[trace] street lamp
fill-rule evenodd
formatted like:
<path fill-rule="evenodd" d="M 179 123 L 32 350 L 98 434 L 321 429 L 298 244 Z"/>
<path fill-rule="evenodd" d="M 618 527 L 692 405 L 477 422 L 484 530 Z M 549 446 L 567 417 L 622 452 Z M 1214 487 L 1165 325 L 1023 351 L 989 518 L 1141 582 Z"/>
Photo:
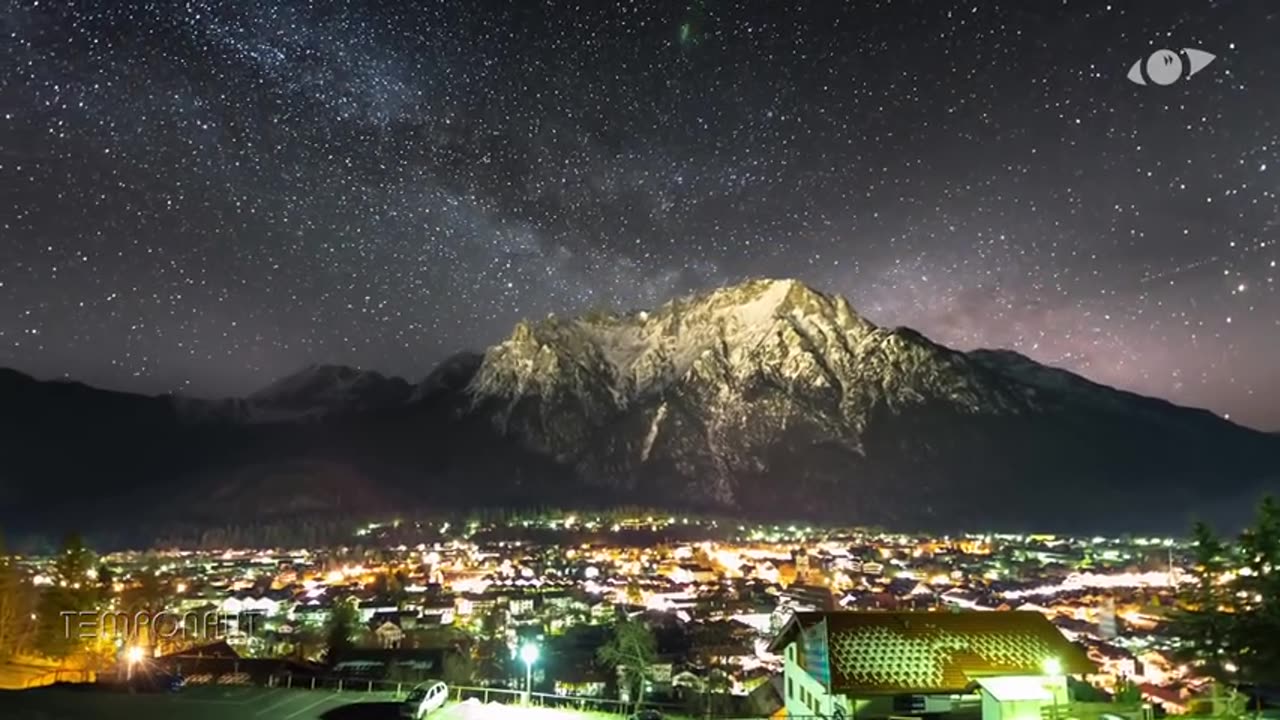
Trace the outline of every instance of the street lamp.
<path fill-rule="evenodd" d="M 1043 672 L 1053 680 L 1047 686 L 1051 693 L 1052 702 L 1051 717 L 1053 720 L 1057 720 L 1058 716 L 1058 691 L 1057 678 L 1062 676 L 1062 665 L 1060 660 L 1055 657 L 1048 657 L 1043 662 Z M 1063 681 L 1065 686 L 1065 677 Z"/>
<path fill-rule="evenodd" d="M 537 660 L 539 656 L 539 649 L 537 645 L 529 642 L 520 648 L 520 656 L 526 666 L 525 704 L 528 705 L 531 701 L 531 688 L 532 666 Z"/>
<path fill-rule="evenodd" d="M 1043 663 L 1043 668 L 1046 675 L 1053 676 L 1058 676 L 1062 674 L 1062 666 L 1060 660 L 1055 657 L 1049 657 Z"/>
<path fill-rule="evenodd" d="M 144 659 L 144 653 L 142 648 L 137 646 L 131 646 L 126 651 L 127 673 L 127 680 L 131 680 L 135 666 Z"/>

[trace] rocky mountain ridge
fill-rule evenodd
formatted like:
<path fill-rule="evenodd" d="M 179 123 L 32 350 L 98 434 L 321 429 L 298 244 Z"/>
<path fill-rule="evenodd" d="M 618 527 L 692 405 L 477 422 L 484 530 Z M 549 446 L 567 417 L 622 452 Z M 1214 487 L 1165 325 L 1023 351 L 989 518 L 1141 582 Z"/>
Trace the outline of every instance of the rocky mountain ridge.
<path fill-rule="evenodd" d="M 651 310 L 524 322 L 482 355 L 460 353 L 418 384 L 337 366 L 313 366 L 246 398 L 213 402 L 136 396 L 0 374 L 1 414 L 14 425 L 0 500 L 0 519 L 17 509 L 53 507 L 68 494 L 48 489 L 75 483 L 85 497 L 103 495 L 86 477 L 107 477 L 122 488 L 182 487 L 208 519 L 277 507 L 349 512 L 443 504 L 633 502 L 738 514 L 926 527 L 1109 527 L 1118 523 L 1178 526 L 1223 504 L 1239 505 L 1280 481 L 1280 441 L 1209 414 L 1106 387 L 1008 351 L 955 352 L 907 328 L 882 328 L 859 316 L 846 301 L 790 280 L 756 280 L 668 302 Z M 1137 518 L 1115 510 L 1131 505 L 1148 511 Z M 1044 502 L 1045 489 L 1058 488 L 1057 502 Z"/>
<path fill-rule="evenodd" d="M 490 349 L 467 389 L 473 411 L 491 420 L 497 432 L 573 468 L 581 479 L 715 507 L 766 508 L 785 501 L 806 511 L 876 505 L 872 516 L 906 519 L 895 507 L 919 507 L 920 496 L 955 506 L 968 503 L 986 486 L 1012 488 L 1059 475 L 1069 467 L 1090 485 L 1124 482 L 1137 491 L 1167 479 L 1175 489 L 1212 467 L 1208 439 L 1250 438 L 1234 451 L 1250 458 L 1264 444 L 1256 434 L 1209 414 L 1109 388 L 1006 351 L 956 352 L 906 328 L 880 328 L 856 314 L 844 299 L 825 295 L 793 280 L 757 280 L 670 302 L 654 311 L 521 323 L 507 340 Z M 1042 451 L 1043 460 L 1019 456 L 1018 442 Z M 1170 452 L 1153 434 L 1179 439 L 1182 449 Z M 1090 447 L 1096 451 L 1095 465 L 1079 462 Z M 1191 451 L 1186 464 L 1164 460 Z M 778 488 L 802 488 L 788 500 Z"/>

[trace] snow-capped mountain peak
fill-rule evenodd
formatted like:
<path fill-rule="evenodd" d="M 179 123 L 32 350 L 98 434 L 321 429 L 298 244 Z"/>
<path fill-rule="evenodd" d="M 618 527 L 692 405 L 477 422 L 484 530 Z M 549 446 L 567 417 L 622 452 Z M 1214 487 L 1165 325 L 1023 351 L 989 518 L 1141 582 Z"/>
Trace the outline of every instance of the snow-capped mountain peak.
<path fill-rule="evenodd" d="M 781 500 L 808 503 L 817 512 L 831 495 L 857 503 L 894 497 L 908 488 L 930 492 L 959 478 L 997 477 L 1006 490 L 1051 466 L 1055 477 L 1095 476 L 1110 481 L 1116 469 L 1153 465 L 1149 438 L 1175 438 L 1186 448 L 1202 446 L 1206 438 L 1232 435 L 1235 430 L 1209 414 L 1114 390 L 1010 353 L 957 352 L 907 328 L 881 328 L 858 316 L 845 301 L 791 280 L 754 280 L 679 299 L 650 310 L 521 323 L 507 340 L 489 349 L 466 388 L 471 413 L 523 447 L 573 468 L 582 478 L 628 487 L 645 483 L 693 502 L 766 508 Z M 1246 466 L 1264 453 L 1246 439 L 1241 446 Z M 1079 447 L 1096 448 L 1097 459 L 1078 457 Z M 999 469 L 986 460 L 999 452 L 1007 459 Z M 1160 472 L 1185 472 L 1180 463 Z"/>
<path fill-rule="evenodd" d="M 855 314 L 844 299 L 824 295 L 795 280 L 753 280 L 741 284 L 673 300 L 653 310 L 621 314 L 595 313 L 573 319 L 549 318 L 538 323 L 521 322 L 507 340 L 490 349 L 471 386 L 475 395 L 520 393 L 558 382 L 568 364 L 575 365 L 594 382 L 604 379 L 618 404 L 659 391 L 686 375 L 698 360 L 710 352 L 724 350 L 732 357 L 750 351 L 785 327 L 792 327 L 803 333 L 854 343 L 876 327 Z"/>

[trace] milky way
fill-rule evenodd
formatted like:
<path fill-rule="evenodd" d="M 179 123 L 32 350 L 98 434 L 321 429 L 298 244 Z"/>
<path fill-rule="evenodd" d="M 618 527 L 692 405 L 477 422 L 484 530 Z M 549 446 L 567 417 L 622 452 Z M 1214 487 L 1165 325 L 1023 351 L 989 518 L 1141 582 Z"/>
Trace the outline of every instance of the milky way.
<path fill-rule="evenodd" d="M 495 342 L 520 318 L 656 304 L 675 295 L 754 276 L 794 276 L 841 295 L 877 324 L 908 325 L 956 347 L 1004 346 L 1101 381 L 1215 410 L 1259 427 L 1280 428 L 1280 127 L 1280 9 L 1263 2 L 858 2 L 495 2 L 6 2 L 0 64 L 0 363 L 44 377 L 68 376 L 118 389 L 215 395 L 243 393 L 311 362 L 341 362 L 417 378 L 450 353 Z M 1171 85 L 1131 83 L 1128 69 L 1160 48 L 1205 50 L 1217 59 Z"/>

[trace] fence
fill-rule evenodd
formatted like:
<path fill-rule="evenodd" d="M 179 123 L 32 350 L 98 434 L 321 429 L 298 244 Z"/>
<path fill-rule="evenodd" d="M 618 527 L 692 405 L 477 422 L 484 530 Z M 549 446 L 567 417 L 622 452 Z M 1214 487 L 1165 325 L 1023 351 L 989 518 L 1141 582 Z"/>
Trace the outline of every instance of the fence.
<path fill-rule="evenodd" d="M 573 696 L 534 692 L 528 694 L 520 690 L 472 686 L 448 686 L 449 698 L 457 703 L 475 699 L 484 704 L 523 704 L 527 695 L 529 704 L 540 707 L 593 712 L 625 716 L 634 711 L 634 705 L 613 699 L 585 696 Z M 267 686 L 274 687 L 332 692 L 377 693 L 391 694 L 396 700 L 403 699 L 418 683 L 346 677 L 296 676 L 286 674 L 270 676 Z M 644 702 L 641 707 L 667 711 L 680 712 L 684 707 L 662 703 Z"/>
<path fill-rule="evenodd" d="M 1140 704 L 1071 702 L 1066 704 L 1041 706 L 1041 716 L 1043 720 L 1101 720 L 1105 717 L 1127 720 L 1152 720 L 1154 713 L 1152 706 L 1148 704 Z"/>

